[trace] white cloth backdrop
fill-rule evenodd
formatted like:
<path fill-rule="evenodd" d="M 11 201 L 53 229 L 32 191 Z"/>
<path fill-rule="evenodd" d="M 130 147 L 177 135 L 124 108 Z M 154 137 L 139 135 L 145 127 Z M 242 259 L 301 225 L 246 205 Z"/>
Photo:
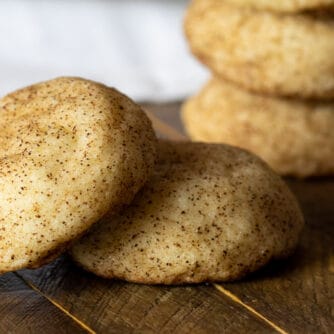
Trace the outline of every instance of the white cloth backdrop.
<path fill-rule="evenodd" d="M 80 76 L 103 82 L 116 87 L 137 100 L 163 101 L 180 99 L 198 90 L 208 76 L 207 71 L 191 56 L 183 35 L 182 23 L 187 0 L 15 0 L 0 0 L 0 95 L 28 84 L 63 75 Z"/>

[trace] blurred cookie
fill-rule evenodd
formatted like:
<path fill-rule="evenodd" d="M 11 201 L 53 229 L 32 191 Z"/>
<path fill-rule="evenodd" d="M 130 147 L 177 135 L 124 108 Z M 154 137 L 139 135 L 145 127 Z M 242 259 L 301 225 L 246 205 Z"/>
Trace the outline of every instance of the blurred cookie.
<path fill-rule="evenodd" d="M 291 99 L 277 98 L 252 94 L 226 82 L 213 78 L 203 89 L 200 93 L 187 101 L 183 106 L 182 116 L 186 130 L 192 139 L 211 142 L 223 142 L 247 149 L 263 158 L 275 170 L 281 174 L 302 177 L 334 174 L 334 102 L 323 103 Z"/>
<path fill-rule="evenodd" d="M 123 205 L 130 202 L 138 190 L 145 182 L 153 169 L 156 145 L 155 138 L 150 122 L 140 108 L 130 100 L 116 90 L 97 83 L 77 78 L 60 78 L 21 89 L 0 99 L 0 273 L 28 267 L 36 267 L 51 260 L 67 247 L 70 242 L 79 236 L 108 211 L 115 212 Z"/>
<path fill-rule="evenodd" d="M 334 8 L 334 0 L 281 0 L 277 1 L 269 0 L 224 0 L 228 3 L 244 7 L 248 7 L 260 10 L 269 10 L 281 12 L 288 12 L 293 13 L 307 10 L 332 9 Z"/>
<path fill-rule="evenodd" d="M 334 32 L 334 21 L 333 16 L 310 14 L 286 15 L 263 11 L 257 11 L 247 8 L 239 8 L 228 4 L 222 0 L 194 0 L 189 7 L 185 21 L 185 31 L 191 48 L 194 54 L 214 72 L 221 77 L 234 82 L 252 91 L 285 96 L 298 96 L 308 98 L 334 98 Z"/>
<path fill-rule="evenodd" d="M 131 205 L 120 214 L 104 218 L 85 236 L 75 244 L 71 251 L 73 259 L 84 268 L 98 275 L 109 278 L 117 278 L 139 283 L 160 284 L 171 284 L 194 283 L 206 281 L 225 281 L 238 279 L 266 264 L 269 260 L 284 257 L 290 254 L 295 247 L 303 224 L 303 218 L 296 200 L 282 180 L 267 167 L 261 160 L 247 152 L 240 149 L 220 144 L 161 142 L 158 148 L 159 156 L 158 164 L 154 175 L 137 195 Z"/>

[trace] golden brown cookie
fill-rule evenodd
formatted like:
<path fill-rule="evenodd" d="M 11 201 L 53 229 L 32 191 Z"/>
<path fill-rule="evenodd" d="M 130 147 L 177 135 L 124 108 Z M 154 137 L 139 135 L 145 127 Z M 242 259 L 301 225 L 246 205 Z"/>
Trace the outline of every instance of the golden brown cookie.
<path fill-rule="evenodd" d="M 269 10 L 281 12 L 287 12 L 294 13 L 307 10 L 332 9 L 334 8 L 334 0 L 224 0 L 228 3 L 242 7 L 248 7 L 260 10 Z"/>
<path fill-rule="evenodd" d="M 154 175 L 137 195 L 131 205 L 118 215 L 104 218 L 85 236 L 75 244 L 71 250 L 72 258 L 84 268 L 102 277 L 123 279 L 133 282 L 155 284 L 171 284 L 194 283 L 206 281 L 226 281 L 238 279 L 262 266 L 272 259 L 281 258 L 290 254 L 295 247 L 303 224 L 303 218 L 295 198 L 281 179 L 264 163 L 253 155 L 240 149 L 220 144 L 161 142 L 158 148 L 159 158 Z"/>
<path fill-rule="evenodd" d="M 334 98 L 334 30 L 334 16 L 305 14 L 287 15 L 236 7 L 222 0 L 193 0 L 189 8 L 185 20 L 185 31 L 191 48 L 194 54 L 215 73 L 220 76 L 253 91 L 276 95 L 305 97 L 310 98 Z"/>
<path fill-rule="evenodd" d="M 149 120 L 138 106 L 116 90 L 94 82 L 77 78 L 60 78 L 21 89 L 0 99 L 0 273 L 28 267 L 36 267 L 52 259 L 107 212 L 116 212 L 121 206 L 130 202 L 138 190 L 146 181 L 153 168 L 156 148 L 156 140 Z"/>
<path fill-rule="evenodd" d="M 183 105 L 182 116 L 186 130 L 192 139 L 210 142 L 222 142 L 242 147 L 258 155 L 280 174 L 301 177 L 327 175 L 334 175 L 334 102 L 315 102 L 292 99 L 277 98 L 252 94 L 235 86 L 217 79 L 213 79 L 206 85 L 198 95 L 191 98 Z"/>

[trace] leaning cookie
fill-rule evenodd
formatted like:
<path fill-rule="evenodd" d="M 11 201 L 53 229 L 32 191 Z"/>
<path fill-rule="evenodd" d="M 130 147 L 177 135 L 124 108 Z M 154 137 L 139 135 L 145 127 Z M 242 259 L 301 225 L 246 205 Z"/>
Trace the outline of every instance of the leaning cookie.
<path fill-rule="evenodd" d="M 221 77 L 236 83 L 252 91 L 285 96 L 297 96 L 311 98 L 334 98 L 334 32 L 334 21 L 333 16 L 305 14 L 287 15 L 263 11 L 257 11 L 247 8 L 239 8 L 228 4 L 222 0 L 194 0 L 189 7 L 185 21 L 185 31 L 191 48 L 194 54 L 214 72 Z"/>
<path fill-rule="evenodd" d="M 244 7 L 248 7 L 260 10 L 269 10 L 281 12 L 288 12 L 292 13 L 309 10 L 332 9 L 334 8 L 334 0 L 281 0 L 277 1 L 269 0 L 223 0 L 228 3 L 239 6 Z"/>
<path fill-rule="evenodd" d="M 94 82 L 76 78 L 59 78 L 16 91 L 0 100 L 0 273 L 28 267 L 36 267 L 54 258 L 107 212 L 116 212 L 121 206 L 130 202 L 152 172 L 155 158 L 156 141 L 150 122 L 140 108 L 130 100 L 116 90 Z"/>
<path fill-rule="evenodd" d="M 282 258 L 290 254 L 295 247 L 303 224 L 303 218 L 296 200 L 282 180 L 267 167 L 261 160 L 247 152 L 240 149 L 220 144 L 161 142 L 158 148 L 159 158 L 155 173 L 128 208 L 116 216 L 105 217 L 85 236 L 75 244 L 71 251 L 73 259 L 84 268 L 102 277 L 122 279 L 133 282 L 153 284 L 171 284 L 194 283 L 206 281 L 226 281 L 238 279 L 262 266 L 272 259 Z"/>
<path fill-rule="evenodd" d="M 192 139 L 210 142 L 223 142 L 244 148 L 260 156 L 275 170 L 280 174 L 301 177 L 329 175 L 334 175 L 334 102 L 315 102 L 292 99 L 277 98 L 252 94 L 226 82 L 214 78 L 206 85 L 198 95 L 191 98 L 182 106 L 182 117 L 186 130 Z"/>

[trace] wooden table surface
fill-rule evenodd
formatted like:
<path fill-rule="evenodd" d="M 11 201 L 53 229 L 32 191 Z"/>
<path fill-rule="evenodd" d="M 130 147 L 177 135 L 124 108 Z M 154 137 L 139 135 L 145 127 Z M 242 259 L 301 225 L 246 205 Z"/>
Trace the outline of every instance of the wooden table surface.
<path fill-rule="evenodd" d="M 275 262 L 240 282 L 219 284 L 207 284 L 169 287 L 140 285 L 102 279 L 94 276 L 78 268 L 64 255 L 52 263 L 37 270 L 24 270 L 0 276 L 0 333 L 58 333 L 257 333 L 334 333 L 334 177 L 303 181 L 288 179 L 288 183 L 300 201 L 306 220 L 306 225 L 297 251 L 291 258 L 283 262 Z M 165 105 L 145 105 L 146 109 L 157 117 L 154 121 L 157 132 L 162 136 L 174 139 L 183 138 L 180 134 L 183 130 L 179 117 L 179 103 Z"/>

